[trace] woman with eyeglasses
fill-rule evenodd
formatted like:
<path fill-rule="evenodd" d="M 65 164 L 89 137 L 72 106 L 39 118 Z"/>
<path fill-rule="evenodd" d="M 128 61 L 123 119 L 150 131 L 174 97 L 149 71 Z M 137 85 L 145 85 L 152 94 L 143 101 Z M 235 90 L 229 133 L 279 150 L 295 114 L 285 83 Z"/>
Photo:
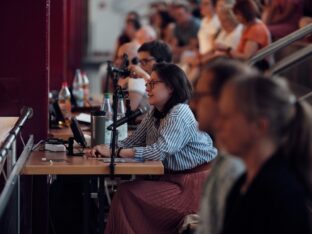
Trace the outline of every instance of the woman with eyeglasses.
<path fill-rule="evenodd" d="M 165 170 L 165 175 L 153 180 L 143 180 L 124 183 L 119 186 L 113 200 L 106 228 L 106 233 L 177 233 L 181 221 L 185 215 L 196 212 L 201 194 L 202 185 L 208 173 L 210 161 L 215 158 L 217 152 L 209 135 L 198 130 L 198 126 L 193 114 L 187 103 L 191 96 L 191 86 L 185 74 L 177 65 L 161 63 L 154 66 L 151 78 L 146 85 L 150 105 L 154 107 L 146 116 L 138 128 L 130 137 L 119 143 L 118 156 L 124 158 L 137 158 L 145 160 L 162 160 Z M 106 157 L 110 156 L 109 146 L 99 145 L 92 149 L 91 155 L 95 157 L 99 155 Z"/>

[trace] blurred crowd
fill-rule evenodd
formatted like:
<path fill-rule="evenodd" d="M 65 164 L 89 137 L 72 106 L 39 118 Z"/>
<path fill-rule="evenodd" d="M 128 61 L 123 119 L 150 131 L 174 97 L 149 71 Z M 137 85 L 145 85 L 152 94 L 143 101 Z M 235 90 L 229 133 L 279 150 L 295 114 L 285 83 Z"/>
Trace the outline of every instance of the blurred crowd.
<path fill-rule="evenodd" d="M 124 142 L 128 149 L 120 148 L 121 157 L 145 157 L 154 160 L 158 154 L 164 153 L 162 160 L 166 169 L 171 169 L 170 173 L 158 180 L 137 181 L 121 185 L 114 199 L 108 221 L 106 233 L 125 233 L 131 229 L 135 233 L 192 233 L 261 233 L 311 233 L 311 171 L 312 137 L 311 108 L 306 102 L 296 99 L 283 79 L 264 75 L 274 62 L 273 56 L 269 56 L 251 67 L 243 63 L 249 60 L 260 50 L 300 28 L 312 23 L 310 1 L 297 0 L 220 0 L 158 1 L 151 4 L 148 22 L 144 24 L 139 14 L 135 12 L 128 12 L 123 29 L 116 43 L 114 66 L 118 67 L 118 75 L 123 76 L 118 82 L 122 89 L 127 90 L 132 111 L 140 107 L 154 106 L 133 139 Z M 191 152 L 184 157 L 178 155 L 192 145 L 192 150 L 197 149 L 199 143 L 191 138 L 198 133 L 191 132 L 189 137 L 182 131 L 185 112 L 177 108 L 188 103 L 198 122 L 200 131 L 208 133 L 218 151 L 216 159 L 210 157 L 212 168 L 203 187 L 197 185 L 207 176 L 201 166 L 206 163 L 199 163 Z M 104 75 L 103 92 L 111 92 L 113 88 L 109 81 Z M 146 136 L 147 142 L 143 142 L 144 154 L 137 147 L 136 136 L 141 140 Z M 189 92 L 193 88 L 192 97 L 181 98 L 184 89 Z M 105 156 L 107 149 L 103 146 L 93 150 Z M 186 166 L 176 175 L 173 171 L 181 165 Z M 180 102 L 172 104 L 171 100 L 180 98 Z M 178 129 L 171 129 L 174 124 L 180 124 Z M 306 38 L 304 43 L 310 43 L 311 38 Z M 179 147 L 170 141 L 179 142 Z M 170 123 L 171 118 L 176 118 L 174 122 Z M 188 188 L 194 188 L 191 194 Z M 182 199 L 186 204 L 179 204 Z M 197 164 L 189 167 L 189 163 Z"/>

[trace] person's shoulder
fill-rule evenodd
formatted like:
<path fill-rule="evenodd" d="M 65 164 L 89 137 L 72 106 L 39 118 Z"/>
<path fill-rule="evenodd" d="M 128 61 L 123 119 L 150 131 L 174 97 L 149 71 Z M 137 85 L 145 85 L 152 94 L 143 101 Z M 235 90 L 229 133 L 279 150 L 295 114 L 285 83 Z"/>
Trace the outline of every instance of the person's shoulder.
<path fill-rule="evenodd" d="M 288 196 L 302 196 L 303 192 L 303 187 L 293 169 L 291 169 L 286 159 L 279 155 L 280 156 L 274 156 L 270 159 L 268 161 L 262 168 L 258 175 L 258 177 L 255 182 L 259 187 L 260 190 L 265 189 L 267 193 L 272 195 L 276 197 L 282 196 L 284 194 L 288 194 Z"/>
<path fill-rule="evenodd" d="M 255 33 L 263 32 L 263 31 L 267 32 L 268 30 L 268 29 L 265 23 L 263 22 L 259 19 L 257 19 L 257 22 L 251 27 L 251 31 Z"/>
<path fill-rule="evenodd" d="M 195 118 L 193 113 L 190 108 L 188 104 L 187 104 L 182 103 L 178 104 L 173 107 L 172 108 L 168 114 L 168 119 L 170 120 L 177 121 L 177 120 L 185 123 L 186 124 L 191 124 L 194 122 L 195 124 Z"/>
<path fill-rule="evenodd" d="M 213 164 L 213 169 L 217 170 L 219 174 L 220 173 L 226 175 L 229 177 L 232 177 L 237 178 L 237 176 L 242 174 L 245 170 L 245 168 L 244 164 L 242 160 L 236 157 L 229 155 L 230 154 L 219 153 Z"/>
<path fill-rule="evenodd" d="M 170 116 L 175 116 L 188 115 L 192 115 L 192 112 L 188 104 L 181 103 L 179 104 L 178 104 L 173 107 L 172 108 L 169 113 Z"/>

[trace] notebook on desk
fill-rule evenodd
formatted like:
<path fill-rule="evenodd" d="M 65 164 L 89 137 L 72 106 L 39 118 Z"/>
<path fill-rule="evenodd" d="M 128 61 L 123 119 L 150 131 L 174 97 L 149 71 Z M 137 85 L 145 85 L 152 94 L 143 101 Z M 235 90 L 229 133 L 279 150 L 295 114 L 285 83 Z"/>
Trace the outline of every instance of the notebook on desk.
<path fill-rule="evenodd" d="M 115 163 L 140 163 L 144 162 L 144 159 L 136 158 L 115 158 Z M 111 162 L 111 158 L 97 158 L 98 161 L 101 161 L 105 163 L 109 163 Z"/>

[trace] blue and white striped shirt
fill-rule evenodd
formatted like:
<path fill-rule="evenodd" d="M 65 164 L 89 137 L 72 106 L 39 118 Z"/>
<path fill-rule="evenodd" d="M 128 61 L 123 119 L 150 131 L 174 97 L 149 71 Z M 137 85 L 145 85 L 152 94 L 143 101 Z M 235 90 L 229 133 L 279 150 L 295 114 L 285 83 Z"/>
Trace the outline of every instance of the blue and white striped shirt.
<path fill-rule="evenodd" d="M 187 104 L 178 104 L 172 108 L 168 114 L 162 119 L 160 121 L 159 127 L 157 128 L 156 123 L 157 119 L 153 115 L 153 110 L 150 111 L 145 117 L 134 133 L 126 139 L 120 142 L 119 141 L 119 146 L 125 148 L 135 148 L 135 157 L 147 160 L 161 160 L 166 168 L 171 170 L 178 171 L 194 168 L 215 158 L 217 154 L 217 150 L 213 145 L 212 140 L 208 134 L 198 130 L 197 122 L 192 112 Z"/>

